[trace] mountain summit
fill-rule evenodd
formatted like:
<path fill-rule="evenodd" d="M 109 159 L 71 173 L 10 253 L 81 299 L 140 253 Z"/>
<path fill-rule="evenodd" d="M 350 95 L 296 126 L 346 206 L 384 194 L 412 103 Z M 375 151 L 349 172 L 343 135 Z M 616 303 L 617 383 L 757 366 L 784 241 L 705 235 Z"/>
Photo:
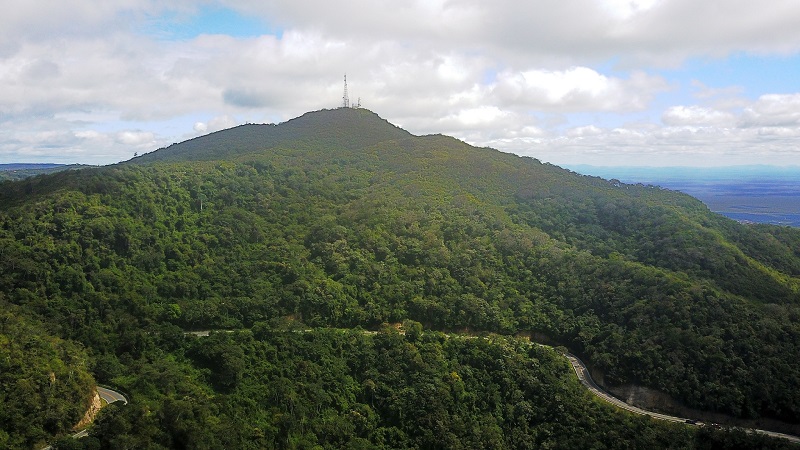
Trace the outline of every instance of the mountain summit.
<path fill-rule="evenodd" d="M 330 147 L 355 149 L 385 141 L 412 137 L 410 133 L 393 125 L 367 109 L 339 108 L 330 110 L 322 110 L 308 113 L 280 124 L 247 124 L 209 134 L 148 153 L 134 160 L 138 162 L 209 160 L 230 158 L 259 152 L 286 145 L 297 146 L 320 144 Z"/>

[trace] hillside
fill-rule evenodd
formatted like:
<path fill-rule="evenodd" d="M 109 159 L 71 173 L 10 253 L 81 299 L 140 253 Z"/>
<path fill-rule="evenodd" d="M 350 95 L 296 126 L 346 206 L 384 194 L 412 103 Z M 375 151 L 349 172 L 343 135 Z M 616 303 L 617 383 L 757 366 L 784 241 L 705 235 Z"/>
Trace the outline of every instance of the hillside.
<path fill-rule="evenodd" d="M 359 332 L 294 334 L 285 330 L 329 327 L 379 329 L 381 324 L 416 321 L 429 330 L 463 333 L 535 334 L 585 357 L 609 385 L 632 383 L 661 391 L 687 406 L 751 419 L 772 418 L 796 428 L 800 414 L 800 230 L 766 226 L 748 227 L 712 213 L 698 200 L 680 193 L 583 176 L 531 159 L 475 147 L 445 136 L 414 136 L 362 108 L 313 112 L 279 125 L 243 125 L 161 149 L 119 165 L 47 175 L 5 185 L 0 196 L 0 300 L 13 305 L 56 337 L 85 346 L 94 378 L 130 392 L 132 405 L 101 416 L 93 438 L 108 445 L 126 439 L 174 448 L 238 446 L 251 439 L 254 448 L 357 445 L 367 448 L 454 448 L 451 442 L 473 442 L 476 448 L 556 445 L 573 435 L 597 444 L 609 441 L 584 415 L 589 414 L 635 447 L 669 447 L 670 435 L 681 449 L 728 437 L 713 436 L 645 421 L 620 421 L 618 413 L 591 403 L 555 353 L 477 343 L 456 345 L 434 332 L 422 340 L 385 331 L 373 340 Z M 206 339 L 185 338 L 182 329 L 247 329 Z M 420 404 L 446 390 L 438 407 Z M 397 374 L 382 352 L 397 353 Z M 534 373 L 535 380 L 520 380 L 521 366 Z M 559 390 L 563 403 L 542 400 L 556 395 L 546 389 Z M 532 410 L 514 410 L 524 400 Z M 489 428 L 471 436 L 480 422 Z M 309 346 L 295 355 L 286 351 Z"/>

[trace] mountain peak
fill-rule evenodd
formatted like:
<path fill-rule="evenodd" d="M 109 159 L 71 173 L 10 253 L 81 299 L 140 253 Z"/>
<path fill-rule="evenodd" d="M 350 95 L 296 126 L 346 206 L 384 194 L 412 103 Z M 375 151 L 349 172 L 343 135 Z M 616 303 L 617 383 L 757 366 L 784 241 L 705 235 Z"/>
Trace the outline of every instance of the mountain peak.
<path fill-rule="evenodd" d="M 353 149 L 366 147 L 380 142 L 411 137 L 410 133 L 390 123 L 373 112 L 362 108 L 338 108 L 308 112 L 300 116 L 279 124 L 247 124 L 212 133 L 162 148 L 134 159 L 130 162 L 142 163 L 158 161 L 180 161 L 228 159 L 247 154 L 259 153 L 277 147 L 286 147 L 305 146 L 311 144 L 316 146 Z"/>

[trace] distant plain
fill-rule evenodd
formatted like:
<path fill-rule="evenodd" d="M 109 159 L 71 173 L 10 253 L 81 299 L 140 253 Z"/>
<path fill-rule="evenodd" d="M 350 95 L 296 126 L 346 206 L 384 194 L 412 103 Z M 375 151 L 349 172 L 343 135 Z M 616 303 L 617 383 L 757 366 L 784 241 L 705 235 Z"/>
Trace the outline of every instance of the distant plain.
<path fill-rule="evenodd" d="M 625 183 L 653 185 L 686 193 L 702 201 L 714 212 L 744 223 L 763 223 L 786 226 L 800 227 L 800 166 L 783 167 L 765 166 L 747 166 L 712 168 L 693 168 L 607 167 L 576 165 L 567 168 L 582 174 L 602 177 L 608 179 L 617 179 Z"/>

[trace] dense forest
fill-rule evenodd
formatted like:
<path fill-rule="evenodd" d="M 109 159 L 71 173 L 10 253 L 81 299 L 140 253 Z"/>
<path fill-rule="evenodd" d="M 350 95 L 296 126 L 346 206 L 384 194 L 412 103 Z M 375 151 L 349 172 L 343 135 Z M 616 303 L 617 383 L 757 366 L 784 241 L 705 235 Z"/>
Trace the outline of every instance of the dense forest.
<path fill-rule="evenodd" d="M 758 448 L 785 444 L 746 434 L 663 424 L 622 414 L 589 398 L 559 353 L 508 338 L 470 339 L 455 336 L 536 334 L 585 358 L 611 385 L 633 383 L 662 391 L 687 406 L 747 418 L 767 417 L 798 425 L 800 415 L 800 230 L 767 226 L 745 226 L 711 213 L 700 201 L 676 192 L 583 176 L 535 160 L 475 147 L 445 136 L 413 136 L 365 110 L 343 109 L 312 113 L 279 125 L 246 125 L 170 146 L 118 165 L 64 172 L 3 183 L 0 192 L 0 347 L 1 447 L 30 448 L 49 436 L 66 434 L 86 407 L 93 380 L 125 390 L 132 403 L 104 408 L 85 440 L 61 439 L 58 448 L 530 448 Z M 59 392 L 41 400 L 20 393 L 28 385 L 41 396 L 48 385 Z M 184 330 L 237 330 L 199 338 L 184 335 Z M 398 334 L 383 324 L 405 322 L 414 331 Z"/>

